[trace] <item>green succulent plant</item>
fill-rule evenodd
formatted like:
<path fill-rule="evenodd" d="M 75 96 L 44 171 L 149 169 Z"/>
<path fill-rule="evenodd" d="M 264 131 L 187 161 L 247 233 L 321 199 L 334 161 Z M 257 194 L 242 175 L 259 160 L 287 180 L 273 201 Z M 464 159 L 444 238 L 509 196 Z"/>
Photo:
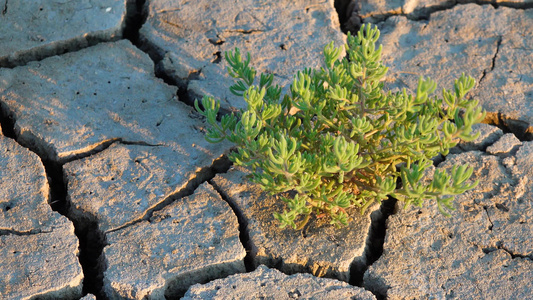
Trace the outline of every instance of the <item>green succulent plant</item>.
<path fill-rule="evenodd" d="M 423 180 L 424 173 L 432 164 L 432 158 L 441 153 L 445 155 L 461 140 L 470 141 L 478 137 L 472 133 L 472 125 L 482 121 L 485 114 L 478 105 L 478 101 L 465 99 L 465 94 L 476 85 L 474 79 L 463 75 L 455 81 L 453 91 L 442 90 L 442 97 L 433 96 L 437 84 L 428 78 L 420 77 L 414 96 L 404 90 L 394 93 L 384 91 L 382 81 L 388 69 L 381 63 L 382 46 L 375 48 L 380 32 L 376 27 L 363 26 L 356 36 L 348 34 L 345 48 L 336 48 L 332 42 L 324 48 L 325 67 L 317 70 L 305 69 L 297 73 L 288 93 L 282 96 L 282 89 L 273 83 L 273 74 L 261 74 L 256 85 L 256 70 L 250 66 L 250 53 L 243 58 L 238 48 L 225 54 L 229 73 L 237 82 L 229 88 L 233 94 L 244 97 L 248 108 L 235 114 L 225 114 L 217 121 L 220 103 L 211 97 L 204 97 L 200 105 L 195 101 L 196 110 L 203 115 L 210 126 L 206 134 L 206 140 L 215 143 L 228 140 L 239 146 L 229 156 L 234 164 L 249 167 L 252 172 L 251 180 L 272 194 L 292 191 L 294 196 L 281 198 L 286 204 L 286 211 L 273 213 L 281 227 L 290 226 L 298 230 L 307 223 L 311 214 L 328 217 L 331 224 L 338 226 L 348 224 L 350 217 L 347 212 L 348 207 L 357 207 L 362 213 L 372 204 L 391 197 L 404 203 L 421 206 L 425 200 L 435 200 L 442 214 L 449 215 L 448 210 L 453 210 L 453 197 L 475 187 L 477 183 L 467 182 L 474 171 L 466 165 L 456 166 L 449 171 L 437 169 L 431 179 Z"/>

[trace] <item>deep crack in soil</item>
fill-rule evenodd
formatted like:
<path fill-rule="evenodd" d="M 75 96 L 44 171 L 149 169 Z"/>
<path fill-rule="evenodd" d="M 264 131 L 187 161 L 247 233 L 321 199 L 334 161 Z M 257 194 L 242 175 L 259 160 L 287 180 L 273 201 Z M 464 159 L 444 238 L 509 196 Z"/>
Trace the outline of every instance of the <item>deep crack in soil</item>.
<path fill-rule="evenodd" d="M 83 283 L 83 294 L 91 293 L 99 299 L 108 299 L 103 293 L 103 273 L 105 269 L 104 262 L 101 260 L 103 251 L 106 244 L 105 240 L 105 236 L 98 228 L 95 216 L 85 217 L 81 220 L 72 216 L 70 203 L 67 199 L 68 192 L 67 189 L 67 181 L 64 174 L 63 165 L 49 161 L 43 161 L 49 181 L 51 194 L 51 200 L 50 204 L 53 210 L 68 218 L 73 223 L 75 230 L 74 232 L 78 239 L 79 243 L 79 261 L 83 271 L 84 276 Z M 85 211 L 84 215 L 89 215 Z"/>
<path fill-rule="evenodd" d="M 247 272 L 251 272 L 255 270 L 255 266 L 254 262 L 255 258 L 252 251 L 251 247 L 250 238 L 248 230 L 248 223 L 242 212 L 239 207 L 236 206 L 234 202 L 230 200 L 230 198 L 217 184 L 210 180 L 209 182 L 217 192 L 224 201 L 230 206 L 237 218 L 239 226 L 239 239 L 246 252 L 246 256 L 244 257 L 244 261 L 245 267 Z M 227 171 L 222 173 L 228 172 Z"/>
<path fill-rule="evenodd" d="M 167 84 L 178 88 L 177 95 L 179 101 L 193 107 L 194 105 L 195 96 L 189 94 L 188 89 L 189 80 L 197 79 L 202 70 L 193 71 L 186 79 L 178 80 L 171 75 L 162 68 L 160 63 L 163 59 L 164 55 L 162 50 L 147 40 L 141 39 L 139 31 L 146 21 L 149 13 L 148 1 L 144 0 L 135 0 L 134 3 L 129 5 L 127 10 L 126 25 L 123 34 L 124 38 L 128 39 L 133 45 L 148 55 L 153 62 L 154 66 L 154 72 L 155 76 Z"/>
<path fill-rule="evenodd" d="M 533 8 L 533 2 L 528 3 L 508 2 L 501 2 L 494 0 L 490 2 L 482 2 L 478 0 L 451 0 L 451 1 L 439 3 L 428 7 L 422 7 L 415 9 L 409 13 L 405 13 L 400 5 L 396 11 L 383 13 L 370 14 L 364 17 L 368 20 L 364 23 L 372 22 L 370 23 L 377 23 L 386 21 L 390 16 L 404 16 L 408 19 L 415 21 L 426 21 L 430 19 L 432 14 L 437 12 L 450 10 L 459 5 L 476 4 L 480 6 L 486 5 L 490 5 L 496 9 L 500 7 L 506 7 L 523 10 Z M 353 6 L 358 4 L 359 0 L 336 0 L 336 8 L 338 3 L 351 2 Z M 355 10 L 351 13 L 361 20 L 364 18 Z M 349 15 L 349 11 L 342 12 Z M 347 7 L 352 6 L 348 4 Z"/>
<path fill-rule="evenodd" d="M 83 270 L 84 275 L 83 286 L 83 293 L 85 294 L 90 293 L 96 296 L 97 299 L 108 299 L 103 290 L 103 284 L 104 272 L 107 268 L 103 254 L 103 250 L 107 244 L 106 242 L 105 235 L 99 230 L 97 222 L 93 220 L 96 217 L 87 217 L 86 221 L 78 219 L 77 221 L 71 220 L 74 224 L 75 228 L 75 233 L 79 240 L 79 245 L 80 249 L 79 256 L 79 260 Z"/>
<path fill-rule="evenodd" d="M 139 42 L 139 31 L 142 26 L 147 19 L 146 4 L 147 0 L 133 0 L 128 2 L 126 8 L 126 16 L 125 25 L 123 33 L 123 38 L 130 40 L 134 45 L 138 46 Z"/>
<path fill-rule="evenodd" d="M 505 133 L 513 133 L 519 140 L 523 142 L 528 141 L 533 141 L 533 126 L 527 122 L 519 120 L 507 118 L 506 116 L 499 112 L 487 112 L 485 119 L 483 122 L 484 123 L 495 126 L 501 129 Z"/>
<path fill-rule="evenodd" d="M 211 166 L 201 168 L 192 179 L 190 179 L 184 187 L 175 193 L 170 195 L 150 209 L 146 210 L 143 216 L 135 220 L 129 222 L 119 227 L 108 230 L 106 233 L 114 232 L 134 225 L 143 221 L 151 219 L 154 213 L 161 210 L 175 201 L 192 195 L 201 184 L 208 182 L 219 173 L 226 173 L 232 165 L 232 164 L 226 155 L 223 155 L 214 160 Z"/>
<path fill-rule="evenodd" d="M 371 215 L 371 223 L 364 253 L 366 262 L 365 264 L 352 264 L 350 271 L 350 284 L 359 287 L 365 288 L 363 280 L 364 274 L 368 268 L 370 266 L 374 263 L 382 256 L 387 227 L 386 223 L 389 216 L 395 213 L 395 207 L 398 200 L 391 198 L 382 201 L 379 210 L 374 211 Z M 378 295 L 373 292 L 378 299 L 378 300 L 385 299 L 387 295 Z"/>
<path fill-rule="evenodd" d="M 50 195 L 49 204 L 53 210 L 68 218 L 73 224 L 75 228 L 75 233 L 79 242 L 79 262 L 82 268 L 84 276 L 83 283 L 83 294 L 91 293 L 98 297 L 96 299 L 106 299 L 101 293 L 101 288 L 103 285 L 103 272 L 98 260 L 103 250 L 104 244 L 103 236 L 97 229 L 96 222 L 77 222 L 69 216 L 69 203 L 67 200 L 67 184 L 64 177 L 63 164 L 43 158 L 43 154 L 35 149 L 21 145 L 39 156 L 44 166 L 50 189 Z M 13 139 L 20 145 L 17 139 L 15 128 L 16 121 L 5 104 L 0 102 L 0 123 L 4 136 Z"/>

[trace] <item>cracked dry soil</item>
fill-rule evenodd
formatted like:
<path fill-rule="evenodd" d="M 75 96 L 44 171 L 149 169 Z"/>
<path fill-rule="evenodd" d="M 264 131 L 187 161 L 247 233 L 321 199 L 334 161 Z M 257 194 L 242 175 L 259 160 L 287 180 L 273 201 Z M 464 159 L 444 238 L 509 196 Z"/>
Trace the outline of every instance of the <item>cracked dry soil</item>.
<path fill-rule="evenodd" d="M 238 291 L 244 277 L 263 272 L 261 263 L 290 275 L 304 273 L 334 279 L 320 284 L 341 284 L 343 294 L 330 294 L 300 278 L 302 286 L 285 294 L 321 298 L 395 299 L 432 298 L 528 299 L 532 288 L 533 258 L 531 213 L 532 138 L 530 105 L 533 85 L 527 76 L 533 65 L 533 55 L 514 47 L 532 31 L 518 25 L 531 24 L 533 2 L 441 1 L 395 3 L 375 1 L 324 1 L 277 3 L 239 0 L 240 9 L 230 9 L 218 1 L 196 3 L 140 0 L 112 4 L 102 0 L 83 9 L 92 15 L 80 16 L 73 7 L 34 2 L 27 6 L 36 21 L 27 27 L 37 26 L 53 12 L 74 26 L 61 36 L 36 31 L 28 33 L 39 45 L 27 45 L 18 33 L 16 17 L 25 11 L 21 4 L 5 0 L 0 18 L 5 18 L 12 40 L 21 39 L 0 54 L 0 124 L 3 136 L 12 142 L 2 141 L 3 150 L 14 141 L 22 150 L 22 161 L 5 154 L 3 176 L 19 177 L 31 152 L 41 159 L 36 163 L 42 199 L 33 225 L 19 228 L 8 223 L 26 212 L 11 199 L 4 204 L 0 234 L 6 265 L 0 296 L 8 298 L 77 299 L 93 295 L 98 299 L 125 299 L 194 297 L 228 284 Z M 458 197 L 456 213 L 449 220 L 435 213 L 435 207 L 404 208 L 392 198 L 361 218 L 353 229 L 335 233 L 321 225 L 298 233 L 281 231 L 265 218 L 273 207 L 255 204 L 273 201 L 244 180 L 226 157 L 231 145 L 210 145 L 202 139 L 204 125 L 191 106 L 195 99 L 207 94 L 223 100 L 223 114 L 242 106 L 242 100 L 234 100 L 225 92 L 231 80 L 225 76 L 223 52 L 237 46 L 254 54 L 272 52 L 261 60 L 254 58 L 255 65 L 288 85 L 292 69 L 299 69 L 304 56 L 322 47 L 332 39 L 341 44 L 347 31 L 356 31 L 361 23 L 376 22 L 382 31 L 385 62 L 401 75 L 387 79 L 389 84 L 414 90 L 417 77 L 402 72 L 410 71 L 447 83 L 456 75 L 446 69 L 473 72 L 479 83 L 475 95 L 488 112 L 486 123 L 478 128 L 480 139 L 460 145 L 436 167 L 446 168 L 454 162 L 474 164 L 481 187 Z M 97 21 L 77 33 L 76 21 L 92 16 Z M 510 82 L 500 79 L 520 77 L 503 98 L 488 85 L 507 91 Z M 28 190 L 1 186 L 18 192 L 13 199 L 28 197 Z M 503 134 L 512 134 L 518 142 L 510 146 Z M 514 74 L 503 66 L 515 59 Z M 238 297 L 222 288 L 223 297 Z M 249 298 L 268 291 L 249 291 Z M 36 285 L 43 275 L 52 279 Z M 470 32 L 479 31 L 477 43 Z M 65 271 L 63 277 L 52 269 Z M 516 26 L 500 26 L 504 21 Z M 16 269 L 12 262 L 26 269 Z"/>

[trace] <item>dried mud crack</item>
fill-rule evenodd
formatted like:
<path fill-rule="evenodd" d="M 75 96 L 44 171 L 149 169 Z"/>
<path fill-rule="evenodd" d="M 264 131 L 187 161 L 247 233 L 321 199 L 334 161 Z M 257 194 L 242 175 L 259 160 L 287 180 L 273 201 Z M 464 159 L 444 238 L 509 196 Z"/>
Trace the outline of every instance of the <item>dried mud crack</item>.
<path fill-rule="evenodd" d="M 356 3 L 352 0 L 334 0 L 334 6 L 338 16 L 341 27 L 342 32 L 346 34 L 348 31 L 353 32 L 357 32 L 362 22 L 360 17 L 357 13 L 353 11 L 354 6 Z"/>
<path fill-rule="evenodd" d="M 8 0 L 5 0 L 4 4 L 4 8 L 2 10 L 2 15 L 5 15 L 7 13 L 8 7 Z"/>
<path fill-rule="evenodd" d="M 343 19 L 356 18 L 363 21 L 365 23 L 377 23 L 386 21 L 389 18 L 393 16 L 405 16 L 407 19 L 415 21 L 426 21 L 430 19 L 432 14 L 443 11 L 450 10 L 459 5 L 476 4 L 481 6 L 486 5 L 490 5 L 496 9 L 500 7 L 506 7 L 523 10 L 533 8 L 533 3 L 504 2 L 496 1 L 479 1 L 475 0 L 459 1 L 455 0 L 449 1 L 442 1 L 442 3 L 437 4 L 425 7 L 416 8 L 410 12 L 405 12 L 401 6 L 383 13 L 378 13 L 360 14 L 359 10 L 362 5 L 366 5 L 361 1 L 339 1 L 335 1 L 340 3 L 351 2 L 348 4 L 344 4 L 347 8 L 353 8 L 352 15 Z M 345 11 L 344 14 L 349 15 L 350 11 Z M 349 28 L 352 32 L 357 29 Z M 343 3 L 338 6 L 342 7 Z"/>
<path fill-rule="evenodd" d="M 98 225 L 94 216 L 88 216 L 88 213 L 84 212 L 85 218 L 73 218 L 70 203 L 67 198 L 67 184 L 63 170 L 63 166 L 52 162 L 44 163 L 50 183 L 51 197 L 52 200 L 50 204 L 53 210 L 58 212 L 69 219 L 73 223 L 75 230 L 74 232 L 79 242 L 79 262 L 82 267 L 84 276 L 83 283 L 83 293 L 86 294 L 90 293 L 94 295 L 99 299 L 107 299 L 102 290 L 103 284 L 103 273 L 105 266 L 102 257 L 103 250 L 105 246 L 105 235 L 98 229 Z"/>
<path fill-rule="evenodd" d="M 483 122 L 484 123 L 495 126 L 501 129 L 505 133 L 513 133 L 519 140 L 523 142 L 528 141 L 533 141 L 533 127 L 528 122 L 509 118 L 503 114 L 499 112 L 487 112 L 485 119 Z"/>
<path fill-rule="evenodd" d="M 484 70 L 482 76 L 479 80 L 479 84 L 481 84 L 485 78 L 486 74 L 494 70 L 495 64 L 498 54 L 500 50 L 500 47 L 502 43 L 502 36 L 498 36 L 496 50 L 492 58 L 490 69 L 491 70 Z"/>
<path fill-rule="evenodd" d="M 34 148 L 21 144 L 24 147 L 35 153 L 40 157 L 45 169 L 50 189 L 50 200 L 49 205 L 53 210 L 66 217 L 73 223 L 75 230 L 75 234 L 79 242 L 79 262 L 82 268 L 84 274 L 83 285 L 83 294 L 91 293 L 95 295 L 100 299 L 105 299 L 101 293 L 102 281 L 102 269 L 98 260 L 102 252 L 104 245 L 103 235 L 98 230 L 95 222 L 78 222 L 69 216 L 69 204 L 67 200 L 67 184 L 65 181 L 62 164 L 43 158 L 43 153 Z M 16 120 L 3 103 L 0 103 L 1 114 L 0 115 L 0 124 L 5 136 L 18 142 L 15 127 Z M 22 235 L 37 234 L 41 232 L 20 233 L 14 232 L 10 232 L 10 234 Z"/>
<path fill-rule="evenodd" d="M 364 253 L 366 264 L 352 264 L 350 271 L 350 284 L 356 286 L 365 288 L 363 281 L 364 274 L 370 265 L 371 265 L 379 259 L 383 253 L 383 249 L 387 227 L 386 223 L 389 216 L 395 213 L 395 207 L 398 200 L 391 198 L 382 201 L 380 208 L 371 214 L 371 223 Z M 370 290 L 379 299 L 385 299 L 386 295 L 377 294 Z"/>
<path fill-rule="evenodd" d="M 217 192 L 224 201 L 230 206 L 237 218 L 239 226 L 239 239 L 246 251 L 246 255 L 244 259 L 245 268 L 247 272 L 251 272 L 255 270 L 254 258 L 248 230 L 248 223 L 242 212 L 238 206 L 233 202 L 223 189 L 211 180 L 207 182 L 209 182 Z"/>
<path fill-rule="evenodd" d="M 502 250 L 509 254 L 513 260 L 517 258 L 533 260 L 533 255 L 527 255 L 517 254 L 515 253 L 503 246 L 502 242 L 501 241 L 496 244 L 496 248 L 493 247 L 489 248 L 483 248 L 482 251 L 486 254 L 488 254 L 498 250 Z"/>
<path fill-rule="evenodd" d="M 226 155 L 222 155 L 222 156 L 214 160 L 211 166 L 205 167 L 196 172 L 195 176 L 187 182 L 187 184 L 181 189 L 165 198 L 165 199 L 146 211 L 142 217 L 127 223 L 119 227 L 110 229 L 105 232 L 106 234 L 112 232 L 118 231 L 144 221 L 151 219 L 154 213 L 161 210 L 173 202 L 188 196 L 191 196 L 200 185 L 211 180 L 213 178 L 219 173 L 225 173 L 233 165 Z"/>
<path fill-rule="evenodd" d="M 98 228 L 97 222 L 93 221 L 94 217 L 87 216 L 87 219 L 71 219 L 75 227 L 75 233 L 79 240 L 80 247 L 79 260 L 84 273 L 83 290 L 84 294 L 90 293 L 96 296 L 97 299 L 107 299 L 106 295 L 103 292 L 103 273 L 106 269 L 105 262 L 103 258 L 103 250 L 106 245 L 105 235 Z"/>
<path fill-rule="evenodd" d="M 147 16 L 146 9 L 146 0 L 135 0 L 133 1 L 128 1 L 126 15 L 125 27 L 123 33 L 123 37 L 131 41 L 133 45 L 139 46 L 139 31 L 142 26 L 146 20 Z"/>
<path fill-rule="evenodd" d="M 146 39 L 141 39 L 139 31 L 146 21 L 148 17 L 148 2 L 145 0 L 137 0 L 128 6 L 126 24 L 123 34 L 124 38 L 127 39 L 140 50 L 147 54 L 154 63 L 154 72 L 155 76 L 164 82 L 169 85 L 178 87 L 177 95 L 179 101 L 184 103 L 192 107 L 194 106 L 194 101 L 197 95 L 190 95 L 188 88 L 189 81 L 197 79 L 201 73 L 201 69 L 191 72 L 188 77 L 182 80 L 178 80 L 160 65 L 164 57 L 164 51 Z M 214 54 L 215 58 L 214 63 L 220 62 L 222 53 L 218 52 Z M 224 42 L 214 42 L 219 45 Z"/>

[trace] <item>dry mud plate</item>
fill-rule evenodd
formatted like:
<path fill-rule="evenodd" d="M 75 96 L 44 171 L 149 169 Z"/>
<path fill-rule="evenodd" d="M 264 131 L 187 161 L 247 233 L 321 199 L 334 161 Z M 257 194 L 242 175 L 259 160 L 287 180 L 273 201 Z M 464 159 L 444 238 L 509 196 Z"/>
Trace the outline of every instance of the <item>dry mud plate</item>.
<path fill-rule="evenodd" d="M 356 299 L 533 299 L 533 24 L 533 0 L 494 1 L 264 0 L 151 0 L 129 1 L 91 0 L 84 1 L 0 0 L 0 266 L 0 299 Z M 227 90 L 234 82 L 226 72 L 225 52 L 237 48 L 252 54 L 251 64 L 260 72 L 270 73 L 287 92 L 296 70 L 321 67 L 323 46 L 332 41 L 338 46 L 345 42 L 347 31 L 356 32 L 362 23 L 373 23 L 381 30 L 382 58 L 389 71 L 385 81 L 385 88 L 415 90 L 419 76 L 429 76 L 447 89 L 462 72 L 475 78 L 477 84 L 470 96 L 479 100 L 488 117 L 474 129 L 481 134 L 476 141 L 460 144 L 435 162 L 435 168 L 447 169 L 457 164 L 473 165 L 478 187 L 454 199 L 455 210 L 449 219 L 439 214 L 434 203 L 407 208 L 391 199 L 368 209 L 364 215 L 354 212 L 351 226 L 337 229 L 317 218 L 302 231 L 279 228 L 271 213 L 283 210 L 283 203 L 248 181 L 249 170 L 233 166 L 227 157 L 231 143 L 211 144 L 205 141 L 206 123 L 192 106 L 193 100 L 208 95 L 221 100 L 222 114 L 244 108 L 247 103 Z"/>

